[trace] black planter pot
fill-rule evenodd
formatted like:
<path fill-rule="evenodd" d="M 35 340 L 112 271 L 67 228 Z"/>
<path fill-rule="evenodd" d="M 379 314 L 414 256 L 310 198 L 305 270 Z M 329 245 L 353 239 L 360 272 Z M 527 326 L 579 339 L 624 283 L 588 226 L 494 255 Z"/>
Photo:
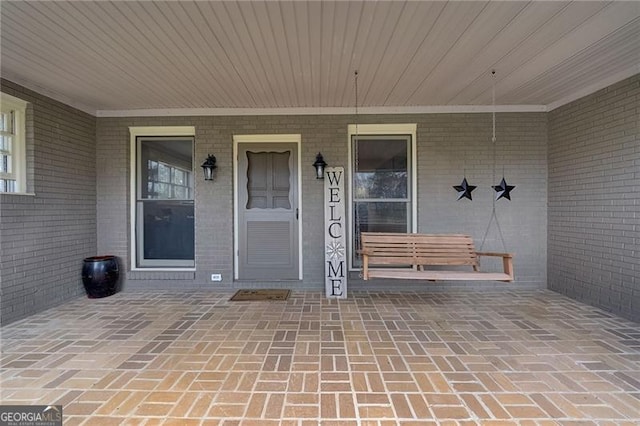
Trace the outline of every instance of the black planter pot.
<path fill-rule="evenodd" d="M 106 255 L 108 256 L 98 256 L 85 258 L 83 262 L 82 275 L 83 283 L 87 294 L 89 298 L 100 298 L 110 296 L 118 292 L 119 268 L 118 261 L 116 256 Z"/>

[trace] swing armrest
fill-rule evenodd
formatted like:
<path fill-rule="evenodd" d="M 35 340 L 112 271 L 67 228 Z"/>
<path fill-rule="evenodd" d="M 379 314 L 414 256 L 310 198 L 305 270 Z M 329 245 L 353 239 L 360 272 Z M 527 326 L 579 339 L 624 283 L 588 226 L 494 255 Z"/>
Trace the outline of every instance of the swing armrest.
<path fill-rule="evenodd" d="M 484 256 L 503 257 L 503 267 L 504 273 L 509 275 L 512 281 L 514 277 L 513 262 L 513 254 L 509 253 L 491 252 L 475 252 L 479 256 Z"/>
<path fill-rule="evenodd" d="M 509 253 L 493 252 L 477 252 L 475 253 L 479 256 L 490 256 L 507 258 L 513 258 L 513 254 Z"/>

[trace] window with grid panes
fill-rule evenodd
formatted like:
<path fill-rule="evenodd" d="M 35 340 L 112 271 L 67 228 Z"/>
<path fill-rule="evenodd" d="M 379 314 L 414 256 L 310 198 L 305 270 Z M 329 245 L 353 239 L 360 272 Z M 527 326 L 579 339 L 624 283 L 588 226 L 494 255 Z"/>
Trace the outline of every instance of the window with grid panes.
<path fill-rule="evenodd" d="M 360 233 L 365 232 L 385 232 L 406 233 L 412 230 L 412 212 L 411 147 L 412 139 L 410 135 L 370 135 L 352 135 L 352 188 L 353 192 L 352 219 L 353 238 L 352 267 L 361 268 L 361 260 L 357 251 L 360 247 Z"/>
<path fill-rule="evenodd" d="M 195 230 L 194 223 L 193 137 L 141 137 L 136 138 L 137 165 L 136 216 L 136 231 L 137 259 L 136 268 L 190 268 L 195 266 L 194 255 Z"/>

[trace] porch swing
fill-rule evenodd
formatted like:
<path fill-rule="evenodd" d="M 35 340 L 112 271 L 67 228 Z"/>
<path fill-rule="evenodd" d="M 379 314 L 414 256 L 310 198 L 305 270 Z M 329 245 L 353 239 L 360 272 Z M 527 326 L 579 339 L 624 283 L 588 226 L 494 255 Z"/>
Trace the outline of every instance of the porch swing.
<path fill-rule="evenodd" d="M 515 187 L 507 185 L 504 176 L 500 184 L 493 187 L 498 194 L 493 200 L 492 211 L 479 251 L 476 251 L 473 240 L 470 235 L 456 234 L 379 233 L 364 232 L 360 234 L 360 246 L 358 251 L 362 256 L 362 279 L 367 280 L 374 278 L 438 281 L 493 281 L 510 282 L 514 281 L 513 255 L 506 252 L 506 246 L 496 213 L 495 202 L 502 197 L 510 200 L 509 192 Z M 486 252 L 482 251 L 492 224 L 495 221 L 505 252 Z M 480 271 L 480 257 L 502 257 L 503 272 L 488 272 Z M 493 127 L 492 147 L 493 151 L 493 176 L 495 182 L 496 155 L 495 118 L 495 83 L 492 91 L 493 111 L 492 115 Z M 356 112 L 357 110 L 357 71 L 356 73 Z M 472 270 L 460 270 L 466 266 L 471 266 Z M 426 269 L 434 266 L 439 269 Z"/>

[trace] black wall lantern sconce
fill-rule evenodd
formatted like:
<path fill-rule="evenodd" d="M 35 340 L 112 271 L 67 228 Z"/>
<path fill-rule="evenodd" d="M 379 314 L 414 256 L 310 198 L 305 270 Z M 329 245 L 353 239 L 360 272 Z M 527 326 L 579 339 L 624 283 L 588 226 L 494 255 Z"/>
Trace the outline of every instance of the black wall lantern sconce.
<path fill-rule="evenodd" d="M 210 154 L 209 154 L 207 158 L 202 165 L 205 180 L 208 181 L 212 181 L 214 178 L 214 172 L 217 167 L 216 164 L 216 157 Z"/>
<path fill-rule="evenodd" d="M 312 164 L 316 171 L 316 179 L 324 179 L 324 170 L 327 165 L 327 163 L 325 162 L 321 153 L 318 153 L 316 157 L 316 161 Z"/>

